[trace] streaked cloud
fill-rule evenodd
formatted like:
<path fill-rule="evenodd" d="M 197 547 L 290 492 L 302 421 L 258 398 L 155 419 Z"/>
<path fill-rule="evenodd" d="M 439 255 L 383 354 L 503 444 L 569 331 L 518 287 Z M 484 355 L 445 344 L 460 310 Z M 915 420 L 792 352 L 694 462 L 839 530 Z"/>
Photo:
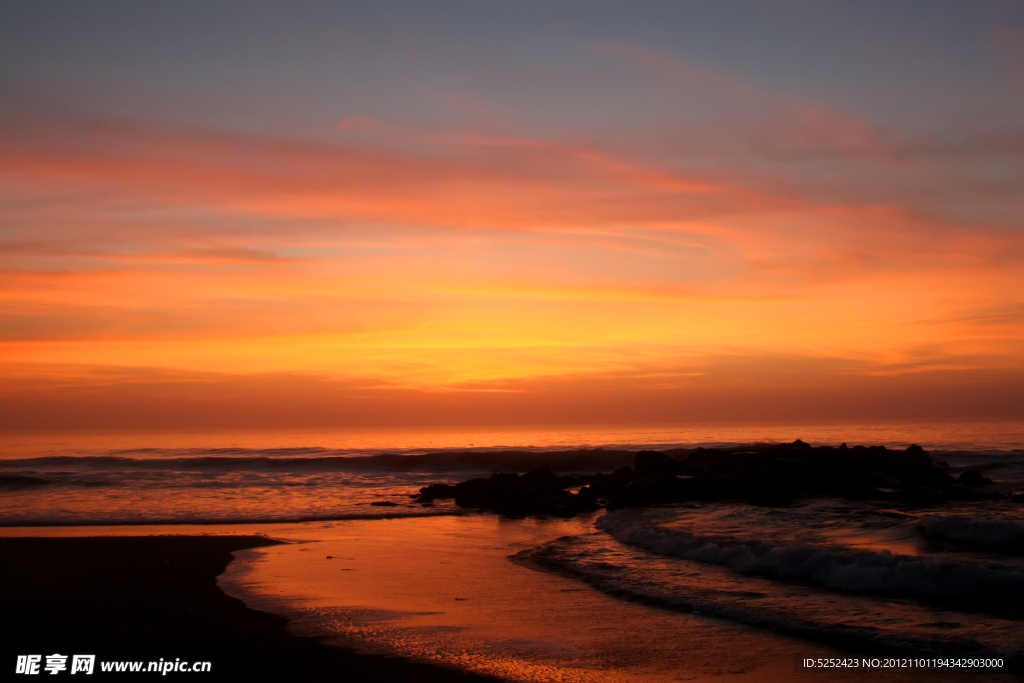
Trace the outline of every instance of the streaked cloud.
<path fill-rule="evenodd" d="M 807 72 L 775 72 L 749 61 L 688 55 L 686 45 L 610 25 L 568 37 L 537 34 L 536 54 L 503 44 L 442 45 L 435 35 L 382 62 L 371 43 L 345 45 L 367 59 L 338 61 L 295 76 L 308 99 L 279 106 L 241 78 L 233 95 L 205 83 L 200 96 L 184 87 L 206 76 L 103 85 L 69 66 L 51 81 L 25 72 L 0 84 L 0 369 L 8 381 L 9 427 L 50 425 L 59 404 L 77 426 L 101 421 L 101 405 L 144 427 L 178 404 L 182 422 L 264 423 L 277 410 L 281 425 L 359 423 L 673 419 L 834 419 L 845 416 L 955 414 L 963 407 L 1003 416 L 1021 384 L 1024 330 L 1024 126 L 1004 113 L 1004 91 L 949 116 L 907 99 L 908 116 L 869 92 L 859 66 L 834 56 L 835 84 Z M 986 50 L 1013 57 L 1018 30 L 1010 22 L 981 35 Z M 231 66 L 260 84 L 266 62 Z M 453 64 L 450 55 L 473 55 L 481 64 Z M 421 48 L 439 64 L 414 64 Z M 920 88 L 945 91 L 939 77 Z"/>

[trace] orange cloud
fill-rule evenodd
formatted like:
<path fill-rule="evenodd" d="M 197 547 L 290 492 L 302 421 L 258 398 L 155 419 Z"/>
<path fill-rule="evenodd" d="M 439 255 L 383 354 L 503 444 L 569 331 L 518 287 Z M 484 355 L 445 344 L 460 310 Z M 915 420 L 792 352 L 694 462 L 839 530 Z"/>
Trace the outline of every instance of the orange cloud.
<path fill-rule="evenodd" d="M 869 411 L 871 392 L 890 389 L 905 398 L 947 380 L 1009 396 L 1021 366 L 1023 237 L 995 222 L 935 217 L 910 201 L 885 203 L 823 197 L 738 174 L 685 172 L 616 145 L 460 130 L 411 130 L 351 120 L 341 139 L 283 139 L 84 117 L 14 119 L 0 130 L 0 195 L 14 200 L 0 248 L 0 342 L 4 371 L 27 400 L 8 424 L 43 426 L 62 405 L 84 425 L 102 405 L 150 425 L 169 404 L 141 397 L 162 394 L 181 402 L 181 420 L 239 422 L 281 409 L 281 425 L 348 419 L 383 425 L 396 413 L 414 420 L 548 420 L 707 417 L 771 417 L 758 402 L 790 406 L 810 417 Z M 858 149 L 885 161 L 888 153 L 873 132 L 830 113 L 781 100 L 724 76 L 684 68 L 679 79 L 792 113 L 810 146 Z M 679 66 L 644 53 L 628 54 L 674 73 Z M 237 409 L 228 398 L 250 391 L 266 394 Z M 69 393 L 62 399 L 51 369 L 64 368 Z M 269 395 L 293 396 L 295 408 L 282 409 Z M 937 397 L 926 402 L 937 415 L 950 406 Z M 801 387 L 830 409 L 818 412 Z M 745 359 L 738 370 L 729 370 L 728 358 Z"/>

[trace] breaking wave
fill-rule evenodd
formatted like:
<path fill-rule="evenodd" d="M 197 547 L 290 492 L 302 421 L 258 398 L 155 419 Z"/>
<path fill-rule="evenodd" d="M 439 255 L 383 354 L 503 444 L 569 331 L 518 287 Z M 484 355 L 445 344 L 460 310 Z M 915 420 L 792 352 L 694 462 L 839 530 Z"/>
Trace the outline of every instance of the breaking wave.
<path fill-rule="evenodd" d="M 642 524 L 630 515 L 611 513 L 599 519 L 596 525 L 620 542 L 657 554 L 726 567 L 741 574 L 768 576 L 777 579 L 800 581 L 824 588 L 850 593 L 928 598 L 983 596 L 1003 606 L 1019 608 L 1024 602 L 1024 576 L 1019 571 L 991 562 L 932 558 L 897 554 L 886 550 L 880 551 L 833 548 L 810 544 L 777 544 L 755 541 L 737 542 L 727 537 L 695 535 L 686 531 L 660 529 Z"/>
<path fill-rule="evenodd" d="M 769 587 L 755 586 L 750 590 L 708 590 L 707 585 L 716 579 L 699 580 L 693 585 L 681 587 L 669 581 L 660 581 L 656 571 L 635 572 L 608 562 L 588 561 L 570 548 L 577 538 L 563 538 L 541 547 L 522 551 L 512 558 L 515 562 L 575 579 L 611 596 L 671 610 L 723 619 L 848 650 L 906 655 L 912 653 L 934 656 L 997 657 L 1006 659 L 1007 670 L 1020 670 L 1024 665 L 1024 657 L 1019 622 L 991 623 L 952 612 L 903 606 L 898 616 L 891 604 L 880 607 L 861 602 L 847 605 L 816 601 L 813 596 L 784 594 Z"/>
<path fill-rule="evenodd" d="M 102 455 L 75 456 L 59 455 L 0 461 L 0 468 L 39 468 L 70 467 L 86 469 L 224 470 L 415 472 L 527 471 L 545 465 L 559 471 L 572 472 L 609 471 L 632 464 L 636 454 L 628 451 L 589 449 L 566 451 L 444 451 L 412 454 L 388 453 L 369 455 L 357 455 L 318 448 L 258 449 L 224 448 L 218 449 L 137 449 Z"/>

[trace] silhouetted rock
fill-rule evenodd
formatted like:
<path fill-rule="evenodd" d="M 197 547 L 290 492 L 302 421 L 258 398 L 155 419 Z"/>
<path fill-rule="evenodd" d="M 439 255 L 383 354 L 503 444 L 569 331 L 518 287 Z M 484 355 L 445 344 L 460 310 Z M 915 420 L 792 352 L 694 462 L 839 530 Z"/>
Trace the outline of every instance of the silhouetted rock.
<path fill-rule="evenodd" d="M 626 466 L 613 471 L 609 478 L 610 481 L 624 484 L 627 484 L 635 479 L 637 475 L 633 468 Z"/>
<path fill-rule="evenodd" d="M 994 482 L 989 478 L 985 477 L 977 470 L 967 470 L 959 476 L 958 481 L 965 486 L 983 486 L 990 485 Z"/>
<path fill-rule="evenodd" d="M 637 478 L 635 471 L 628 467 L 623 467 L 610 474 L 599 473 L 590 477 L 590 484 L 586 487 L 589 492 L 599 503 L 602 499 L 606 501 L 620 495 L 628 484 Z"/>
<path fill-rule="evenodd" d="M 438 499 L 454 499 L 458 506 L 492 510 L 506 516 L 549 515 L 571 518 L 578 511 L 598 509 L 597 497 L 591 489 L 574 495 L 564 489 L 579 483 L 575 477 L 558 477 L 548 467 L 544 466 L 532 470 L 523 476 L 513 473 L 494 473 L 488 478 L 471 479 L 454 485 L 436 484 L 422 488 L 416 501 L 427 504 Z"/>
<path fill-rule="evenodd" d="M 545 465 L 531 470 L 524 475 L 520 480 L 523 485 L 539 488 L 561 488 L 559 478 L 553 473 L 549 467 Z"/>
<path fill-rule="evenodd" d="M 690 477 L 684 478 L 672 475 L 668 476 L 638 478 L 623 488 L 619 494 L 611 498 L 607 504 L 607 509 L 612 510 L 630 507 L 643 507 L 659 504 L 666 504 L 697 500 L 703 500 L 716 497 L 709 494 L 709 484 L 699 479 Z"/>
<path fill-rule="evenodd" d="M 589 486 L 585 486 L 580 489 L 575 498 L 575 506 L 577 510 L 586 511 L 595 510 L 599 508 L 598 498 L 593 489 Z"/>
<path fill-rule="evenodd" d="M 371 506 L 390 507 L 395 507 L 399 504 L 389 501 L 375 501 L 370 504 Z"/>
<path fill-rule="evenodd" d="M 672 475 L 680 473 L 681 469 L 681 463 L 673 458 L 661 452 L 645 450 L 637 453 L 634 468 L 637 476 L 644 477 Z"/>
<path fill-rule="evenodd" d="M 547 466 L 535 467 L 522 476 L 512 473 L 495 473 L 488 478 L 473 479 L 454 485 L 436 484 L 422 488 L 416 502 L 428 504 L 436 499 L 453 498 L 459 506 L 486 509 L 513 516 L 540 514 L 565 516 L 605 506 L 610 510 L 694 501 L 735 500 L 763 506 L 786 506 L 802 496 L 828 496 L 936 505 L 946 500 L 1008 499 L 1009 491 L 982 492 L 977 488 L 992 482 L 974 470 L 963 473 L 958 481 L 932 462 L 925 449 L 915 445 L 901 451 L 879 446 L 814 447 L 799 439 L 784 444 L 757 444 L 731 448 L 660 451 L 641 451 L 635 455 L 635 469 L 622 467 L 609 474 L 600 473 L 581 477 L 559 476 Z M 565 490 L 580 485 L 578 494 Z"/>
<path fill-rule="evenodd" d="M 428 503 L 438 499 L 450 499 L 455 497 L 455 486 L 444 484 L 432 484 L 421 489 L 419 495 L 415 502 Z"/>

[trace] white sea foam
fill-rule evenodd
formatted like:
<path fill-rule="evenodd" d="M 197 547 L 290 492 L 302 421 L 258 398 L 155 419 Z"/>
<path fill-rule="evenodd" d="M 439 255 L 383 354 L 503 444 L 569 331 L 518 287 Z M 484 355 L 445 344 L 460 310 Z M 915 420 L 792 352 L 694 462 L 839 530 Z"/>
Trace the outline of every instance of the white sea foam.
<path fill-rule="evenodd" d="M 1001 618 L 988 613 L 967 613 L 948 607 L 824 590 L 804 582 L 778 581 L 777 577 L 739 574 L 724 566 L 681 562 L 671 556 L 655 554 L 635 546 L 621 546 L 608 536 L 599 534 L 563 538 L 516 554 L 514 561 L 574 578 L 610 595 L 665 608 L 724 619 L 768 630 L 823 642 L 852 651 L 889 651 L 932 655 L 978 657 L 1005 657 L 1009 667 L 1022 665 L 1024 630 L 1019 620 Z"/>
<path fill-rule="evenodd" d="M 982 594 L 997 595 L 1018 605 L 1024 598 L 1024 578 L 1019 571 L 993 563 L 902 555 L 886 551 L 859 550 L 798 543 L 775 544 L 771 542 L 749 541 L 738 542 L 730 537 L 699 535 L 679 530 L 666 530 L 644 523 L 642 519 L 627 512 L 607 514 L 597 522 L 598 526 L 620 542 L 662 555 L 727 567 L 737 573 L 763 575 L 779 579 L 798 580 L 826 588 L 852 593 L 928 597 L 950 597 Z"/>

